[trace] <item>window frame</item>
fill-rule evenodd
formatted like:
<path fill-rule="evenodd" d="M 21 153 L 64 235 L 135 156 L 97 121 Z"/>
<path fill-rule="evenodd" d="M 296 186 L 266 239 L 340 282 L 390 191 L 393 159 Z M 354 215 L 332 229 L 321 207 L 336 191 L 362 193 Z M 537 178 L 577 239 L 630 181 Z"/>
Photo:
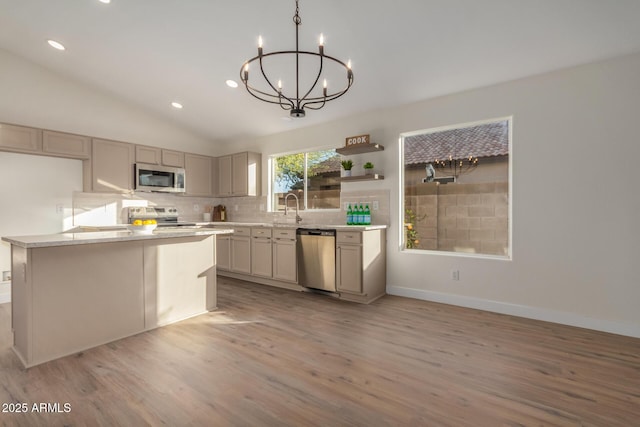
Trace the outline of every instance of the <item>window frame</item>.
<path fill-rule="evenodd" d="M 398 251 L 403 254 L 420 255 L 434 255 L 481 259 L 487 259 L 507 261 L 513 261 L 513 153 L 513 115 L 486 119 L 482 120 L 435 127 L 430 127 L 425 129 L 400 133 L 398 141 L 398 167 L 399 171 L 398 194 L 398 222 L 396 231 L 399 238 Z M 508 246 L 506 255 L 499 255 L 427 249 L 412 249 L 406 247 L 405 218 L 405 189 L 404 140 L 408 137 L 429 133 L 433 133 L 476 126 L 493 123 L 502 121 L 508 121 L 508 148 L 509 152 L 508 163 Z"/>
<path fill-rule="evenodd" d="M 277 153 L 269 155 L 267 165 L 269 178 L 267 187 L 268 193 L 267 208 L 267 212 L 272 213 L 279 213 L 283 211 L 274 208 L 275 172 L 275 161 L 277 157 L 299 154 L 304 154 L 305 164 L 303 175 L 304 188 L 305 188 L 303 200 L 299 201 L 301 206 L 300 210 L 306 212 L 326 213 L 335 212 L 340 212 L 342 209 L 341 205 L 337 208 L 315 209 L 307 208 L 308 197 L 307 184 L 308 186 L 307 157 L 309 153 L 323 151 L 336 150 L 334 146 L 331 145 L 300 150 Z M 342 192 L 342 184 L 340 187 L 340 196 Z"/>

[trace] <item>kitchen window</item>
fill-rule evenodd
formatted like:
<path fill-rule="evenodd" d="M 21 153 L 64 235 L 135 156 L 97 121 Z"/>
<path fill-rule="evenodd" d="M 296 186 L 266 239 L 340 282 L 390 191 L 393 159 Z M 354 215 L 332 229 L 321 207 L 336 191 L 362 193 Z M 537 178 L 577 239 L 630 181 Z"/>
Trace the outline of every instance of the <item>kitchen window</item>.
<path fill-rule="evenodd" d="M 401 158 L 403 162 L 401 184 L 401 201 L 403 220 L 401 227 L 401 240 L 405 251 L 429 251 L 450 252 L 511 258 L 511 188 L 510 184 L 511 166 L 511 117 L 463 124 L 401 134 Z"/>
<path fill-rule="evenodd" d="M 341 187 L 340 180 L 341 156 L 333 149 L 274 155 L 270 157 L 271 173 L 271 211 L 284 211 L 286 194 L 293 193 L 298 197 L 300 210 L 340 209 L 340 193 Z M 289 199 L 290 207 L 293 207 L 293 202 Z"/>

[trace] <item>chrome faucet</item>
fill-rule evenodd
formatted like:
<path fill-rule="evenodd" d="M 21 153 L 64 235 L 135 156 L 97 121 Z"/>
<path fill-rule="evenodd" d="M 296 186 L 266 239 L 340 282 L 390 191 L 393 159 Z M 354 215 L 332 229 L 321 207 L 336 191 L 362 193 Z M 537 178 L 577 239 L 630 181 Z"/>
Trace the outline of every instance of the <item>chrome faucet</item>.
<path fill-rule="evenodd" d="M 285 210 L 284 215 L 287 215 L 288 208 L 287 203 L 289 196 L 293 196 L 296 202 L 296 224 L 299 224 L 302 220 L 302 219 L 299 215 L 299 202 L 297 196 L 293 193 L 288 193 L 285 197 Z"/>

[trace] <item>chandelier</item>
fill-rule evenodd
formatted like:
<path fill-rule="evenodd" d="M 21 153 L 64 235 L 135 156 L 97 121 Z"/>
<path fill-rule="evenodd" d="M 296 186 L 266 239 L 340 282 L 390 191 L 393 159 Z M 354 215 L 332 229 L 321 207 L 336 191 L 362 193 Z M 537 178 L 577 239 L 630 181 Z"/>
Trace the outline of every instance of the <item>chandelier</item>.
<path fill-rule="evenodd" d="M 263 53 L 262 36 L 258 40 L 258 55 L 245 62 L 240 71 L 240 78 L 245 87 L 250 94 L 261 101 L 279 105 L 283 109 L 289 111 L 291 117 L 301 118 L 305 116 L 305 109 L 318 110 L 325 106 L 326 102 L 334 100 L 345 94 L 353 84 L 353 74 L 350 61 L 346 64 L 340 60 L 324 53 L 324 39 L 321 33 L 320 38 L 318 52 L 303 51 L 299 50 L 299 40 L 298 36 L 301 19 L 299 15 L 299 9 L 298 0 L 296 0 L 296 7 L 293 19 L 295 26 L 295 50 L 279 51 Z M 295 57 L 295 94 L 283 91 L 283 82 L 279 79 L 275 85 L 272 78 L 268 77 L 263 63 L 265 58 L 279 56 L 284 58 Z M 346 84 L 342 89 L 335 92 L 330 92 L 326 79 L 324 79 L 321 94 L 318 87 L 318 83 L 323 74 L 323 68 L 326 62 L 334 63 L 343 68 L 346 73 Z M 318 62 L 318 71 L 309 87 L 301 88 L 300 75 L 301 58 L 315 58 Z M 249 83 L 249 73 L 250 65 L 258 67 L 264 80 L 259 88 Z"/>

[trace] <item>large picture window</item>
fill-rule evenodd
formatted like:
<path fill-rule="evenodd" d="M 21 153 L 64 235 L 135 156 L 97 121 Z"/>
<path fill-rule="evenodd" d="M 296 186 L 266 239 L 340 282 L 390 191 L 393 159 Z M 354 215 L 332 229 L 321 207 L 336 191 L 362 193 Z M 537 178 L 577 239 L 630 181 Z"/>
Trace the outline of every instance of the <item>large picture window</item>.
<path fill-rule="evenodd" d="M 271 201 L 272 211 L 279 211 L 284 210 L 286 194 L 292 193 L 297 196 L 301 210 L 320 209 L 340 209 L 340 188 L 341 157 L 334 149 L 326 150 L 314 151 L 272 156 L 271 160 L 272 170 Z"/>
<path fill-rule="evenodd" d="M 413 251 L 438 251 L 510 257 L 510 172 L 511 118 L 419 131 L 403 134 L 401 147 L 403 163 L 403 191 L 402 210 L 404 217 L 402 235 L 403 249 Z"/>

